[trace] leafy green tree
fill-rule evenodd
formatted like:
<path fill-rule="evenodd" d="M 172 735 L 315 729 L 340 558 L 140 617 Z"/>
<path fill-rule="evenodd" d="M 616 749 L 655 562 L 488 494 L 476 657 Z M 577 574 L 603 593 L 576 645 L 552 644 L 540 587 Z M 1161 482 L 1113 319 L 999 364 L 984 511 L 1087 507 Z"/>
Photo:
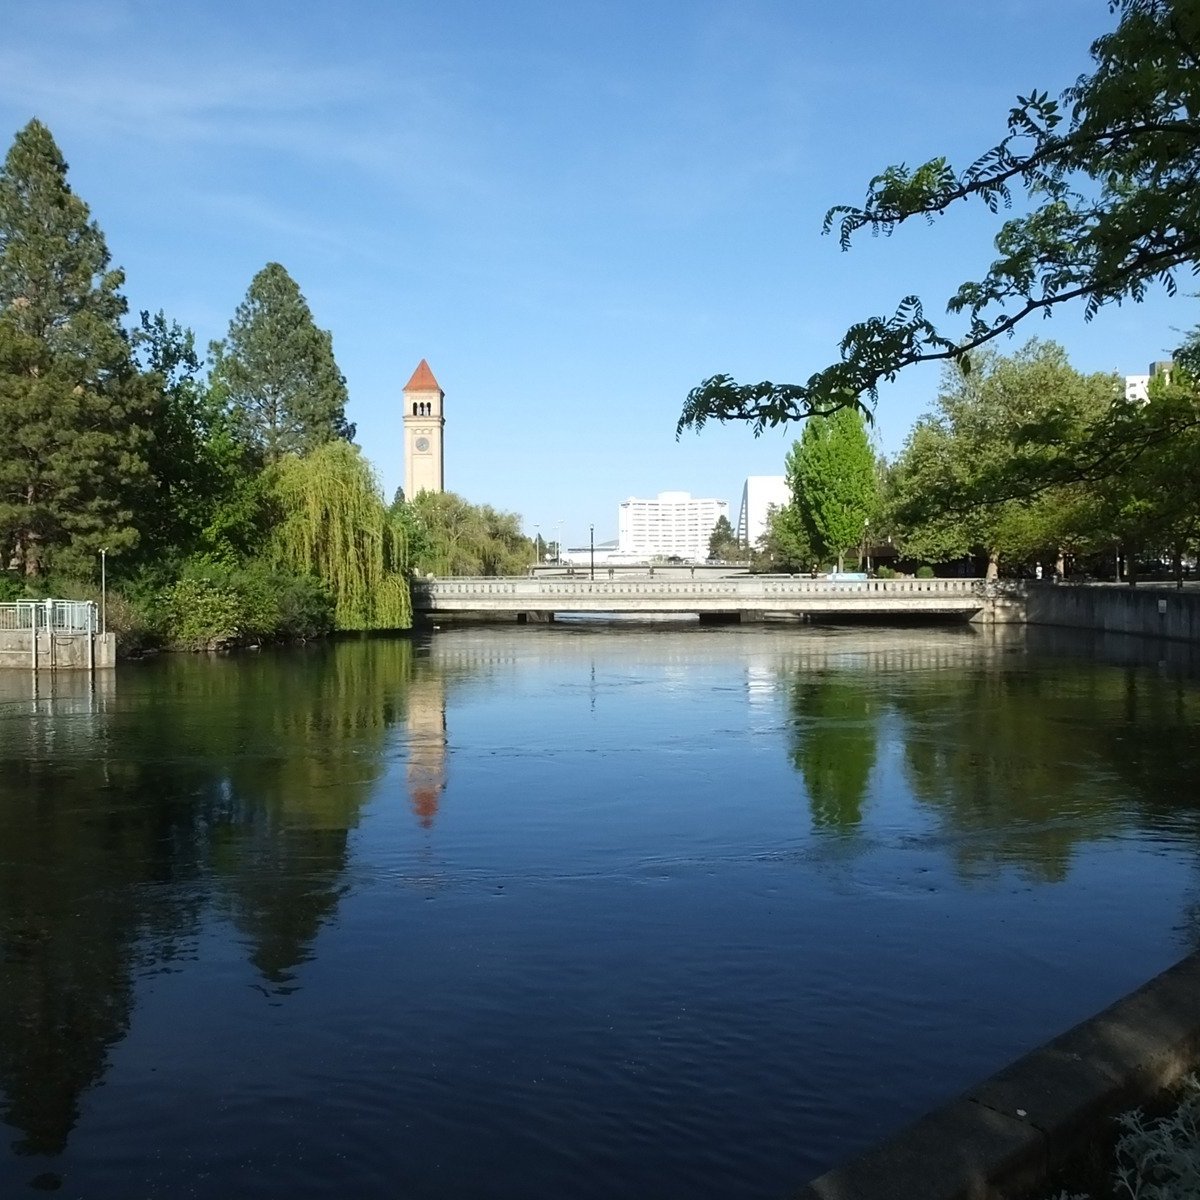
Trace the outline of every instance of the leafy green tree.
<path fill-rule="evenodd" d="M 966 354 L 1012 331 L 1021 321 L 1066 303 L 1082 302 L 1089 317 L 1103 305 L 1141 299 L 1154 282 L 1174 293 L 1178 271 L 1195 273 L 1200 243 L 1200 191 L 1194 183 L 1200 167 L 1200 7 L 1192 0 L 1110 0 L 1109 9 L 1120 14 L 1117 27 L 1092 43 L 1093 69 L 1053 101 L 1045 91 L 1018 98 L 1002 140 L 960 171 L 938 156 L 915 168 L 892 165 L 873 177 L 863 207 L 837 206 L 826 215 L 825 231 L 837 224 L 843 250 L 862 228 L 886 235 L 913 218 L 932 220 L 957 203 L 977 199 L 995 213 L 1022 194 L 1029 210 L 1004 222 L 995 238 L 996 257 L 981 279 L 963 283 L 949 300 L 948 311 L 967 318 L 962 332 L 944 332 L 926 317 L 920 298 L 906 296 L 892 317 L 873 317 L 852 326 L 841 340 L 841 359 L 800 384 L 738 384 L 725 374 L 706 379 L 687 398 L 676 430 L 701 427 L 708 419 L 749 421 L 756 430 L 876 399 L 878 385 L 914 362 L 963 359 Z"/>
<path fill-rule="evenodd" d="M 728 518 L 722 514 L 718 518 L 710 535 L 708 550 L 709 557 L 724 561 L 735 561 L 742 558 L 742 548 Z"/>
<path fill-rule="evenodd" d="M 894 472 L 890 515 L 905 554 L 938 562 L 981 550 L 988 558 L 987 578 L 996 578 L 1002 558 L 1021 560 L 1038 553 L 1058 556 L 1060 547 L 1078 548 L 1096 522 L 1090 514 L 1092 489 L 1059 470 L 1063 463 L 1074 460 L 1090 429 L 1109 414 L 1120 390 L 1117 379 L 1109 374 L 1082 375 L 1073 369 L 1060 345 L 1035 339 L 1009 358 L 990 350 L 979 351 L 969 374 L 947 365 L 934 412 L 921 418 L 911 433 Z"/>
<path fill-rule="evenodd" d="M 168 320 L 161 311 L 153 315 L 143 311 L 132 341 L 143 370 L 153 382 L 156 400 L 149 458 L 154 491 L 146 497 L 138 517 L 142 535 L 136 558 L 141 569 L 164 582 L 178 573 L 181 563 L 195 554 L 229 560 L 249 556 L 259 549 L 264 535 L 264 491 L 258 454 L 238 439 L 221 390 L 202 381 L 192 331 Z"/>
<path fill-rule="evenodd" d="M 1183 557 L 1195 551 L 1200 530 L 1200 376 L 1193 361 L 1198 337 L 1193 331 L 1171 370 L 1152 378 L 1147 401 L 1119 399 L 1101 421 L 1095 424 L 1078 453 L 1080 458 L 1107 468 L 1089 489 L 1088 528 L 1092 550 L 1119 545 L 1125 549 L 1130 583 L 1136 582 L 1137 558 L 1172 558 L 1178 583 L 1182 584 Z"/>
<path fill-rule="evenodd" d="M 413 529 L 411 564 L 418 572 L 438 576 L 511 576 L 525 574 L 532 560 L 532 541 L 523 535 L 519 515 L 500 512 L 487 505 L 474 505 L 454 493 L 421 492 L 407 505 L 394 506 L 406 511 L 400 519 Z"/>
<path fill-rule="evenodd" d="M 352 440 L 356 429 L 345 420 L 346 385 L 334 359 L 331 334 L 317 328 L 305 298 L 284 267 L 272 261 L 254 276 L 245 299 L 237 309 L 225 339 L 210 345 L 213 381 L 227 401 L 238 439 L 256 448 L 266 462 L 274 462 L 287 454 L 303 454 L 331 440 Z"/>
<path fill-rule="evenodd" d="M 8 568 L 32 577 L 43 573 L 52 565 L 89 570 L 101 545 L 116 555 L 138 542 L 135 509 L 150 480 L 148 459 L 154 390 L 137 369 L 120 322 L 127 306 L 119 291 L 124 275 L 110 268 L 105 238 L 67 182 L 67 164 L 47 127 L 35 119 L 18 133 L 0 171 L 0 552 Z"/>
<path fill-rule="evenodd" d="M 822 558 L 836 558 L 839 571 L 843 569 L 845 555 L 853 548 L 863 546 L 870 519 L 877 507 L 876 462 L 861 412 L 844 408 L 825 418 L 814 418 L 805 425 L 800 441 L 794 444 L 786 459 L 786 476 L 794 504 L 812 546 Z"/>
<path fill-rule="evenodd" d="M 267 477 L 276 517 L 271 534 L 271 555 L 280 566 L 323 580 L 333 596 L 336 627 L 345 630 L 398 629 L 411 626 L 411 604 L 407 581 L 408 551 L 400 526 L 389 518 L 380 489 L 370 468 L 356 447 L 340 441 L 322 445 L 304 457 L 289 456 L 274 466 Z"/>
<path fill-rule="evenodd" d="M 799 512 L 793 503 L 784 506 L 770 505 L 768 509 L 766 527 L 756 546 L 756 564 L 761 570 L 797 572 L 807 571 L 816 559 L 811 542 Z"/>

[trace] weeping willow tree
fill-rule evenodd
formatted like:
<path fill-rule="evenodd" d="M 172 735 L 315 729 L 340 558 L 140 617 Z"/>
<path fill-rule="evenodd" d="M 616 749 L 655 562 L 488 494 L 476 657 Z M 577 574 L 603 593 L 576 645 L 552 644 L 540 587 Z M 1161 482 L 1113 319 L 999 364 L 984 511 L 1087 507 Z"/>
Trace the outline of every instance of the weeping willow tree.
<path fill-rule="evenodd" d="M 408 628 L 412 624 L 411 601 L 406 577 L 408 549 L 403 525 L 389 517 L 375 475 L 356 447 L 344 441 L 330 441 L 302 457 L 288 456 L 271 467 L 270 488 L 278 514 L 271 538 L 270 553 L 278 564 L 315 575 L 325 582 L 334 597 L 336 627 L 345 630 Z"/>

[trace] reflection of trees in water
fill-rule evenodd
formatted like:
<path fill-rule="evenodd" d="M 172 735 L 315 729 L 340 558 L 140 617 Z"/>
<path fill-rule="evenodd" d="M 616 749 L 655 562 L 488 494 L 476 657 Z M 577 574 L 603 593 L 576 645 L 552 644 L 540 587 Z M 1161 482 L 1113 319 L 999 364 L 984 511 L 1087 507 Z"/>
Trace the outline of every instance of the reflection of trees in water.
<path fill-rule="evenodd" d="M 894 703 L 905 720 L 904 747 L 908 781 L 915 796 L 936 811 L 950 837 L 948 848 L 964 876 L 991 876 L 1004 866 L 1016 866 L 1039 880 L 1056 881 L 1066 877 L 1074 844 L 1110 833 L 1113 813 L 1110 798 L 1093 782 L 1072 769 L 1078 747 L 1070 744 L 1070 723 L 1055 719 L 1055 684 L 1036 675 L 976 671 L 957 676 L 916 677 L 903 688 Z"/>
<path fill-rule="evenodd" d="M 403 717 L 412 665 L 408 641 L 375 641 L 256 658 L 178 659 L 130 671 L 125 703 L 112 706 L 82 754 L 42 754 L 30 744 L 0 743 L 0 985 L 0 1118 L 22 1132 L 16 1148 L 31 1154 L 60 1154 L 77 1117 L 79 1098 L 105 1071 L 108 1051 L 129 1027 L 135 966 L 191 954 L 202 908 L 214 898 L 248 939 L 250 960 L 275 986 L 288 983 L 341 894 L 349 835 L 378 775 L 389 729 Z"/>
<path fill-rule="evenodd" d="M 175 835 L 187 825 L 186 806 L 171 799 L 177 782 L 152 765 L 143 776 L 124 767 L 103 783 L 95 766 L 84 759 L 65 768 L 46 758 L 2 762 L 6 785 L 0 805 L 0 1090 L 7 1099 L 0 1116 L 24 1133 L 16 1148 L 28 1154 L 59 1154 L 77 1116 L 78 1096 L 103 1072 L 108 1048 L 125 1035 L 132 1001 L 131 974 L 140 941 L 156 944 L 165 957 L 194 926 L 196 908 L 182 888 L 154 889 L 149 885 L 195 876 L 196 860 Z M 152 806 L 131 799 L 126 789 L 129 784 L 159 798 Z"/>
<path fill-rule="evenodd" d="M 916 657 L 899 669 L 895 648 L 852 653 L 844 646 L 794 660 L 789 685 L 789 755 L 804 781 L 816 829 L 852 830 L 860 826 L 876 757 L 881 721 L 900 718 L 905 777 L 915 799 L 938 817 L 950 855 L 964 878 L 988 878 L 1011 866 L 1038 880 L 1052 882 L 1066 878 L 1076 847 L 1129 829 L 1184 828 L 1200 839 L 1200 747 L 1193 734 L 1200 725 L 1200 696 L 1194 687 L 1154 678 L 1142 669 L 1107 667 L 1076 659 L 1031 671 L 1027 659 L 991 655 L 988 661 L 946 663 Z"/>
<path fill-rule="evenodd" d="M 1128 668 L 1113 682 L 1120 701 L 1112 703 L 1113 717 L 1106 719 L 1106 735 L 1099 739 L 1107 748 L 1111 770 L 1140 801 L 1148 820 L 1156 824 L 1165 823 L 1175 827 L 1184 821 L 1194 831 L 1200 823 L 1200 745 L 1196 735 L 1200 725 L 1200 695 L 1194 686 L 1185 686 L 1180 680 L 1151 682 L 1141 673 Z"/>
<path fill-rule="evenodd" d="M 964 674 L 911 677 L 899 692 L 894 705 L 905 720 L 905 764 L 914 795 L 937 812 L 952 835 L 952 852 L 964 875 L 993 875 L 1005 866 L 1015 866 L 1042 881 L 1065 879 L 1075 847 L 1130 827 L 1153 825 L 1159 808 L 1193 822 L 1191 792 L 1177 786 L 1186 775 L 1196 776 L 1197 755 L 1188 735 L 1185 713 L 1177 711 L 1172 722 L 1163 721 L 1161 685 L 1135 673 L 1080 665 L 1076 671 L 1047 673 L 978 671 Z M 1184 705 L 1195 719 L 1197 698 L 1192 692 Z M 1149 707 L 1136 714 L 1139 696 Z"/>
<path fill-rule="evenodd" d="M 878 717 L 874 698 L 864 678 L 855 672 L 820 671 L 795 676 L 790 687 L 790 760 L 803 777 L 815 828 L 845 832 L 857 828 L 862 821 L 863 805 L 875 760 Z"/>
<path fill-rule="evenodd" d="M 388 730 L 404 715 L 412 651 L 408 641 L 374 640 L 313 649 L 312 653 L 219 664 L 226 670 L 200 670 L 188 705 L 202 704 L 204 740 L 199 750 L 212 766 L 214 787 L 201 806 L 204 842 L 218 900 L 252 945 L 251 959 L 273 985 L 288 984 L 297 966 L 307 960 L 318 929 L 338 904 L 349 836 L 379 774 Z"/>

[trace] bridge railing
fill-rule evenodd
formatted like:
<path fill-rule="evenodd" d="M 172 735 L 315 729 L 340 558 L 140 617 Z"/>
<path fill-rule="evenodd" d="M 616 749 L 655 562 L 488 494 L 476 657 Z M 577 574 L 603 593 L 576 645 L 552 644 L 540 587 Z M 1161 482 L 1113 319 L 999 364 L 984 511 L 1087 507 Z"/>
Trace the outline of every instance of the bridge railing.
<path fill-rule="evenodd" d="M 782 576 L 742 576 L 723 580 L 596 578 L 585 577 L 563 579 L 480 577 L 463 577 L 415 581 L 414 592 L 438 595 L 503 595 L 530 597 L 594 594 L 654 596 L 661 595 L 712 597 L 738 597 L 782 595 L 976 595 L 985 589 L 985 581 L 977 579 L 832 580 Z"/>

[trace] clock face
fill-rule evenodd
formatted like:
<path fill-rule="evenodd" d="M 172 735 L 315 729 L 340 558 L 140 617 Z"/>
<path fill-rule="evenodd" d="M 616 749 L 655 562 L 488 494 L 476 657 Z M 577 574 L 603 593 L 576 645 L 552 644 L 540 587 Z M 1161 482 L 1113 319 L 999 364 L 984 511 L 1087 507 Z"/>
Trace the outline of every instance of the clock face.
<path fill-rule="evenodd" d="M 430 446 L 430 442 L 428 438 L 424 436 L 420 436 L 415 439 L 414 447 L 417 452 L 424 453 L 429 451 Z"/>

